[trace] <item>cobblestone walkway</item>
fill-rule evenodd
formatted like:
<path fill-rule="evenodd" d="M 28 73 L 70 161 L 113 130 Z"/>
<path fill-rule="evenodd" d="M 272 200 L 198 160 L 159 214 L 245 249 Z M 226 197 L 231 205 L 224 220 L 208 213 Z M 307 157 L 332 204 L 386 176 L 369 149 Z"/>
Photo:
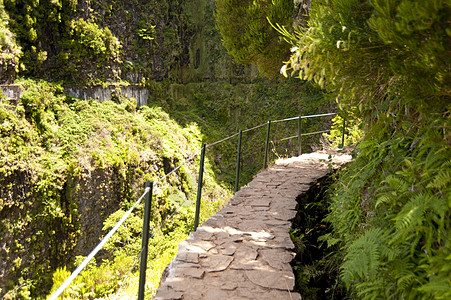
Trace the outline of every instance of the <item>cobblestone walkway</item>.
<path fill-rule="evenodd" d="M 294 247 L 289 235 L 290 221 L 296 214 L 296 197 L 306 191 L 314 182 L 328 173 L 328 154 L 313 153 L 279 161 L 273 166 L 258 174 L 248 186 L 241 189 L 228 204 L 219 213 L 212 217 L 191 234 L 189 239 L 180 243 L 177 255 L 167 268 L 155 298 L 159 300 L 166 299 L 268 299 L 272 300 L 287 299 L 301 299 L 301 295 L 292 292 L 295 285 L 295 279 L 290 263 L 295 255 L 292 251 Z M 337 167 L 351 159 L 349 155 L 335 155 L 332 160 Z"/>

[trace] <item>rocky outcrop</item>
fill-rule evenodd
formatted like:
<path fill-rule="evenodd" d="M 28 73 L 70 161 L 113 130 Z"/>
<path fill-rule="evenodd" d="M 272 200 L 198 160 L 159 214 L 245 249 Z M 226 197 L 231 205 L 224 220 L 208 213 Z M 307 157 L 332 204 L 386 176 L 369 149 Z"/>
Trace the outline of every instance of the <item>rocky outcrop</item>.
<path fill-rule="evenodd" d="M 10 282 L 16 282 L 23 270 L 32 269 L 35 277 L 40 278 L 40 289 L 49 290 L 50 286 L 43 286 L 49 284 L 49 268 L 55 268 L 60 264 L 67 263 L 74 257 L 78 255 L 87 255 L 95 246 L 104 232 L 101 225 L 109 215 L 120 207 L 121 193 L 121 187 L 125 183 L 119 178 L 117 170 L 111 167 L 104 169 L 82 170 L 80 176 L 70 178 L 62 184 L 59 189 L 55 189 L 53 197 L 59 199 L 62 212 L 57 215 L 46 214 L 46 206 L 41 203 L 49 200 L 47 196 L 41 194 L 36 183 L 41 178 L 34 178 L 32 170 L 28 171 L 19 169 L 3 176 L 0 182 L 3 188 L 0 189 L 0 291 L 6 292 L 11 288 Z"/>
<path fill-rule="evenodd" d="M 13 83 L 16 77 L 16 73 L 18 62 L 19 61 L 15 58 L 10 58 L 3 53 L 0 53 L 0 84 L 8 84 Z"/>

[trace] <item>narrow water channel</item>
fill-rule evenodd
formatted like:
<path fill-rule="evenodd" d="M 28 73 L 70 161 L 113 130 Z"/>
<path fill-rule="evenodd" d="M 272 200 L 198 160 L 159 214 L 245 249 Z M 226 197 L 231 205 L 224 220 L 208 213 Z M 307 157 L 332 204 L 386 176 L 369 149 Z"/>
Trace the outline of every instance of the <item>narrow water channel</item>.
<path fill-rule="evenodd" d="M 292 221 L 292 228 L 289 232 L 295 246 L 296 256 L 291 264 L 295 273 L 296 283 L 295 291 L 300 293 L 303 299 L 346 299 L 346 291 L 338 285 L 339 265 L 341 257 L 337 251 L 337 246 L 328 247 L 326 237 L 331 231 L 330 224 L 323 220 L 328 211 L 327 190 L 333 180 L 333 175 L 329 175 L 318 180 L 308 191 L 297 197 L 298 207 L 298 212 L 296 216 Z"/>

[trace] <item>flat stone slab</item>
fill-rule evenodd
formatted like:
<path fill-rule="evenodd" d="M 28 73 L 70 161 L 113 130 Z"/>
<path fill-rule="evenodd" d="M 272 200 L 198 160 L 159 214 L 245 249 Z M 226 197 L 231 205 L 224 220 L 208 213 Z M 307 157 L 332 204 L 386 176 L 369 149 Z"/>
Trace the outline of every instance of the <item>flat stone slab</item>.
<path fill-rule="evenodd" d="M 191 233 L 189 239 L 180 243 L 178 253 L 167 267 L 164 273 L 166 277 L 162 278 L 155 299 L 161 300 L 178 299 L 213 299 L 266 299 L 270 300 L 287 299 L 301 300 L 301 295 L 294 293 L 295 279 L 290 263 L 295 255 L 292 251 L 295 247 L 289 235 L 292 220 L 296 215 L 296 198 L 309 189 L 311 185 L 330 171 L 328 167 L 329 153 L 312 153 L 279 161 L 273 166 L 261 172 L 245 187 L 238 191 L 224 208 L 201 225 L 196 232 Z M 336 168 L 351 160 L 350 155 L 337 155 L 332 158 Z"/>
<path fill-rule="evenodd" d="M 269 270 L 246 270 L 245 273 L 248 279 L 253 283 L 262 287 L 271 289 L 284 290 L 292 291 L 295 285 L 295 279 L 292 270 L 283 272 L 279 271 Z"/>
<path fill-rule="evenodd" d="M 271 200 L 269 199 L 258 199 L 250 203 L 250 206 L 253 207 L 269 207 L 271 202 Z"/>
<path fill-rule="evenodd" d="M 233 256 L 221 255 L 211 255 L 207 257 L 199 264 L 209 272 L 217 272 L 222 271 L 228 268 L 228 267 L 233 260 Z"/>

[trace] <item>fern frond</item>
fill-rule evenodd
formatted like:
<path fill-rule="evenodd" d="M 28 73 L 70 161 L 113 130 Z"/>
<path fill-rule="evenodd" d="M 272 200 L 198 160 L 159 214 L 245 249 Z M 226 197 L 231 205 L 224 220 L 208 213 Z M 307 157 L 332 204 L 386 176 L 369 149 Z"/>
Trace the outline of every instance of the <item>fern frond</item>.
<path fill-rule="evenodd" d="M 451 169 L 447 169 L 449 170 L 441 170 L 438 174 L 434 176 L 432 181 L 427 185 L 427 188 L 436 188 L 438 189 L 449 186 L 451 183 Z"/>
<path fill-rule="evenodd" d="M 407 230 L 407 228 L 411 227 L 417 224 L 421 224 L 423 215 L 426 209 L 428 199 L 423 195 L 425 194 L 419 193 L 415 197 L 405 204 L 401 210 L 395 218 L 396 224 L 396 228 L 399 230 Z"/>
<path fill-rule="evenodd" d="M 386 243 L 387 235 L 383 230 L 379 228 L 370 229 L 352 243 L 342 265 L 341 278 L 348 287 L 355 280 L 363 280 L 376 277 L 378 269 L 381 264 L 381 253 L 385 249 L 380 246 L 385 243 Z"/>
<path fill-rule="evenodd" d="M 389 175 L 386 179 L 381 182 L 386 186 L 379 188 L 378 192 L 379 196 L 377 202 L 376 200 L 375 208 L 378 208 L 379 205 L 387 203 L 393 205 L 405 199 L 407 195 L 411 193 L 409 189 L 410 185 L 406 180 L 398 175 Z"/>
<path fill-rule="evenodd" d="M 376 201 L 375 208 L 378 208 L 379 205 L 391 202 L 393 201 L 393 198 L 391 197 L 387 194 L 384 194 L 377 198 L 379 199 Z"/>
<path fill-rule="evenodd" d="M 373 280 L 357 284 L 358 288 L 358 293 L 359 299 L 365 300 L 386 299 L 388 298 L 381 295 L 386 295 L 388 294 L 390 290 L 388 285 L 389 283 L 385 280 L 381 278 L 378 278 Z"/>
<path fill-rule="evenodd" d="M 406 180 L 403 179 L 398 176 L 390 175 L 383 181 L 383 183 L 387 183 L 389 186 L 395 190 L 400 192 L 401 193 L 408 191 L 409 187 L 409 185 Z"/>
<path fill-rule="evenodd" d="M 412 284 L 416 279 L 416 277 L 414 273 L 413 272 L 405 275 L 398 279 L 397 282 L 398 289 L 404 290 L 410 287 Z"/>
<path fill-rule="evenodd" d="M 449 157 L 444 156 L 447 154 L 440 151 L 435 151 L 433 152 L 429 152 L 426 158 L 425 163 L 425 169 L 437 169 L 441 167 L 445 164 L 449 163 Z"/>
<path fill-rule="evenodd" d="M 420 291 L 434 296 L 434 299 L 451 299 L 451 283 L 449 279 L 445 278 L 440 278 L 440 281 L 431 282 L 424 285 L 417 289 Z"/>

